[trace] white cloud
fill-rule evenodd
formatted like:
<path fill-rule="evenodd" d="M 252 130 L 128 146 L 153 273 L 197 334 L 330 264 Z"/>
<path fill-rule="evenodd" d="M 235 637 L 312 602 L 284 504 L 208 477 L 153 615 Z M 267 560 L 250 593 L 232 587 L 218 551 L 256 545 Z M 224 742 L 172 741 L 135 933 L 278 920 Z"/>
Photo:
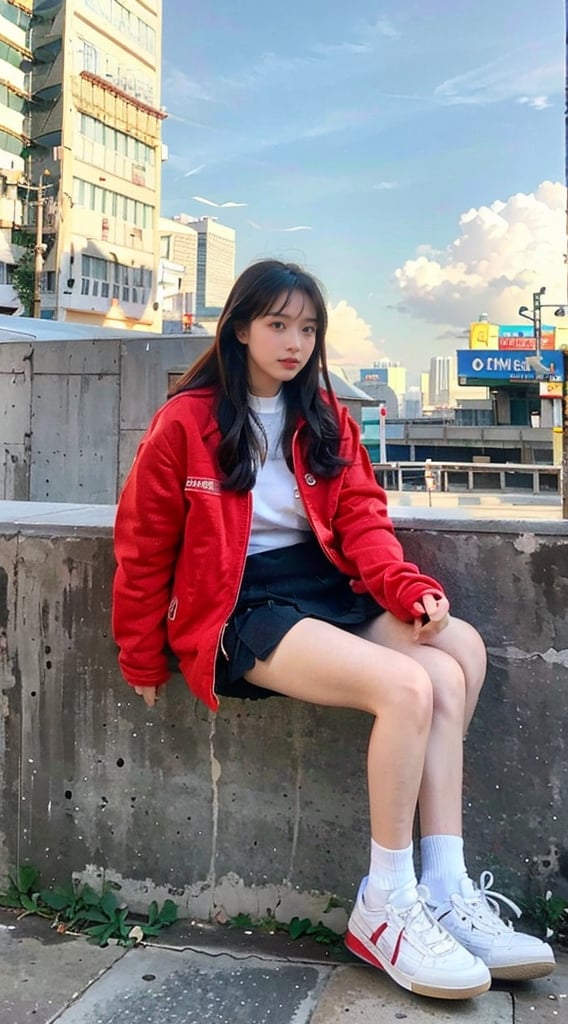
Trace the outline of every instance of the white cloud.
<path fill-rule="evenodd" d="M 190 77 L 187 73 L 180 69 L 170 65 L 166 69 L 163 80 L 163 89 L 164 95 L 176 100 L 178 105 L 183 105 L 197 100 L 209 102 L 216 102 L 210 90 L 200 82 Z"/>
<path fill-rule="evenodd" d="M 566 190 L 562 184 L 545 181 L 532 194 L 518 193 L 503 201 L 498 200 L 490 205 L 471 209 L 460 217 L 460 234 L 443 250 L 437 251 L 427 246 L 421 246 L 416 258 L 408 260 L 394 273 L 402 298 L 399 308 L 414 317 L 435 324 L 463 326 L 476 319 L 480 312 L 485 312 L 494 323 L 516 322 L 518 307 L 523 304 L 531 305 L 532 292 L 545 285 L 548 302 L 555 304 L 566 303 L 566 266 L 563 259 L 566 248 Z"/>
<path fill-rule="evenodd" d="M 386 180 L 379 182 L 373 186 L 373 190 L 381 191 L 385 191 L 392 190 L 398 187 L 398 184 L 395 182 Z"/>
<path fill-rule="evenodd" d="M 542 95 L 533 97 L 521 96 L 517 101 L 518 103 L 527 105 L 537 110 L 541 110 L 549 108 L 551 105 L 547 96 Z"/>
<path fill-rule="evenodd" d="M 519 53 L 504 55 L 499 59 L 444 81 L 434 90 L 434 97 L 448 105 L 464 104 L 478 105 L 515 100 L 522 98 L 524 102 L 546 100 L 549 94 L 559 94 L 564 89 L 564 69 L 560 62 L 554 63 L 547 61 L 538 64 L 534 54 Z"/>
<path fill-rule="evenodd" d="M 381 351 L 379 344 L 372 340 L 372 328 L 345 299 L 335 304 L 330 304 L 328 308 L 329 324 L 327 335 L 327 350 L 330 363 L 347 368 L 357 369 L 362 366 L 372 365 L 374 360 L 380 357 Z"/>

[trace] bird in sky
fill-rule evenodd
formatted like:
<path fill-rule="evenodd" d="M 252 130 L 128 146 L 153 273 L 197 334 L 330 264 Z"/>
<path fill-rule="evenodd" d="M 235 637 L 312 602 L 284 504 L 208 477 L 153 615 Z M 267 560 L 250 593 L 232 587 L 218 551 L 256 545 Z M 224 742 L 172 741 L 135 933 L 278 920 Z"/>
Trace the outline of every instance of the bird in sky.
<path fill-rule="evenodd" d="M 195 195 L 191 197 L 195 201 L 217 208 L 230 208 L 245 207 L 249 205 L 247 203 L 243 203 L 231 201 L 228 201 L 220 203 L 215 202 L 203 197 Z"/>

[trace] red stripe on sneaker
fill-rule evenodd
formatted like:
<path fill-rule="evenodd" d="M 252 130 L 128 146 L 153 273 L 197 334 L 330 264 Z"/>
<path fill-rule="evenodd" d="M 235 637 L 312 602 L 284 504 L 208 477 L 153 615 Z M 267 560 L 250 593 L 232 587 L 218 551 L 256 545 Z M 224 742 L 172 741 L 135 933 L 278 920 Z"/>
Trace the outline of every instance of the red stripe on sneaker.
<path fill-rule="evenodd" d="M 379 927 L 370 937 L 370 942 L 374 945 L 376 945 L 379 939 L 387 927 L 387 922 L 383 922 Z"/>
<path fill-rule="evenodd" d="M 393 955 L 391 959 L 391 963 L 393 966 L 395 965 L 399 955 L 400 949 L 401 944 L 404 933 L 404 929 L 401 929 L 394 948 Z"/>
<path fill-rule="evenodd" d="M 384 969 L 382 964 L 353 933 L 348 931 L 346 934 L 344 939 L 346 947 L 354 954 L 366 962 L 384 971 Z"/>

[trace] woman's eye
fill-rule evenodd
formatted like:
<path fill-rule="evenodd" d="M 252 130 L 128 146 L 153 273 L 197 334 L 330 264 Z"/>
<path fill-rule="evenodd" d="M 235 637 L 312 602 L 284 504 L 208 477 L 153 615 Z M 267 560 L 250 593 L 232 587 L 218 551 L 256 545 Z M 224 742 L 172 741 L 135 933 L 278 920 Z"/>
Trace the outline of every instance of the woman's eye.
<path fill-rule="evenodd" d="M 272 322 L 270 326 L 279 329 L 284 327 L 285 326 L 283 322 L 277 321 L 273 322 Z"/>
<path fill-rule="evenodd" d="M 315 328 L 313 325 L 309 325 L 304 328 L 304 333 L 307 333 L 311 335 L 315 333 Z"/>

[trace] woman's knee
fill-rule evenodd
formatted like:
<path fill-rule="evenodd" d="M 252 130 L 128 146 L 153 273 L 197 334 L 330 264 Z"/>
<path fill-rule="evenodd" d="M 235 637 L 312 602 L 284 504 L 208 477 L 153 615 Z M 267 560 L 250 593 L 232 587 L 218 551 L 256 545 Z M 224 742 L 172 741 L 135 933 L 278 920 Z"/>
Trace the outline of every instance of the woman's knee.
<path fill-rule="evenodd" d="M 434 715 L 441 715 L 449 719 L 455 719 L 459 722 L 463 721 L 467 691 L 465 674 L 460 664 L 452 656 L 446 655 L 439 658 L 436 667 L 436 671 L 432 673 L 433 687 Z"/>
<path fill-rule="evenodd" d="M 426 669 L 412 658 L 403 656 L 398 670 L 392 679 L 392 684 L 388 692 L 387 703 L 390 713 L 403 719 L 407 724 L 413 721 L 420 732 L 423 728 L 429 728 L 432 719 L 434 698 L 432 681 Z M 376 710 L 380 713 L 381 707 Z"/>
<path fill-rule="evenodd" d="M 484 683 L 487 669 L 487 654 L 485 644 L 481 636 L 473 626 L 466 622 L 462 622 L 459 638 L 459 663 L 462 669 L 465 681 L 466 694 L 468 699 L 477 699 Z"/>

